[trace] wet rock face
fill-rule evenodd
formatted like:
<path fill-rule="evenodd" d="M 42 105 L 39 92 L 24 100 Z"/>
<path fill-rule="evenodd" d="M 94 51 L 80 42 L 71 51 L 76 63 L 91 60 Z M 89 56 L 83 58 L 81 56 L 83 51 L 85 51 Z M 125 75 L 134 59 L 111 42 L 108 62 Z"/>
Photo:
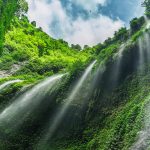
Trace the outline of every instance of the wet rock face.
<path fill-rule="evenodd" d="M 7 71 L 0 71 L 0 78 L 2 78 L 7 77 L 8 73 L 7 75 Z"/>
<path fill-rule="evenodd" d="M 25 62 L 21 62 L 23 63 L 13 64 L 10 70 L 0 70 L 0 78 L 3 78 L 8 77 L 12 75 L 21 69 L 21 67 L 25 65 L 27 63 Z"/>

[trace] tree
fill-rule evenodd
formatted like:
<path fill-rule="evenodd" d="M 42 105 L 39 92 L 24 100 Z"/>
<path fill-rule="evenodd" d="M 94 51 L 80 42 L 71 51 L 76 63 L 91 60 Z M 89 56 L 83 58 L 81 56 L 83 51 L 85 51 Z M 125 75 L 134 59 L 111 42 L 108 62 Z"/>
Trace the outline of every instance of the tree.
<path fill-rule="evenodd" d="M 80 45 L 78 44 L 74 45 L 73 43 L 71 46 L 71 48 L 79 51 L 82 49 Z"/>
<path fill-rule="evenodd" d="M 84 45 L 84 49 L 86 49 L 90 47 L 88 45 Z"/>
<path fill-rule="evenodd" d="M 16 13 L 18 16 L 20 13 L 20 15 L 24 13 L 28 10 L 27 2 L 24 0 L 0 0 L 0 56 L 2 53 L 2 51 L 4 39 L 4 35 L 7 30 L 9 26 L 10 22 Z"/>
<path fill-rule="evenodd" d="M 128 31 L 125 27 L 121 27 L 123 28 L 119 29 L 119 31 L 115 32 L 114 37 L 115 40 L 125 41 L 128 37 L 129 36 Z"/>
<path fill-rule="evenodd" d="M 133 33 L 137 31 L 142 27 L 145 22 L 145 21 L 144 17 L 139 17 L 141 18 L 135 18 L 130 21 L 130 22 L 131 33 Z"/>
<path fill-rule="evenodd" d="M 68 46 L 68 42 L 64 41 L 63 39 L 59 39 L 58 41 L 63 44 L 67 46 Z"/>
<path fill-rule="evenodd" d="M 31 23 L 35 28 L 36 26 L 36 21 L 32 21 Z"/>
<path fill-rule="evenodd" d="M 18 7 L 17 14 L 20 15 L 21 15 L 27 12 L 28 10 L 28 3 L 24 0 L 18 0 Z"/>
<path fill-rule="evenodd" d="M 112 38 L 108 37 L 108 39 L 107 39 L 103 42 L 107 45 L 111 44 L 112 42 Z"/>
<path fill-rule="evenodd" d="M 150 18 L 150 0 L 145 0 L 142 4 L 142 6 L 146 8 L 145 12 L 146 16 Z"/>

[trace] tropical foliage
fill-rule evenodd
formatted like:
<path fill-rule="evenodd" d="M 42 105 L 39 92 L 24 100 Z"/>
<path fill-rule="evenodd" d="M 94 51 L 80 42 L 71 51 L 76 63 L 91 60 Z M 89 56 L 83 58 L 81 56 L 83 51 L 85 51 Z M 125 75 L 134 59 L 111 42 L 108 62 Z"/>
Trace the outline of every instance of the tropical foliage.
<path fill-rule="evenodd" d="M 150 16 L 150 0 L 145 0 L 143 4 L 143 5 L 146 9 L 145 13 L 149 18 Z"/>
<path fill-rule="evenodd" d="M 2 48 L 4 39 L 4 35 L 9 26 L 11 20 L 14 16 L 15 13 L 18 13 L 18 15 L 22 13 L 27 11 L 28 7 L 27 9 L 27 3 L 23 0 L 10 0 L 4 1 L 6 0 L 0 0 L 0 36 L 1 34 L 0 39 L 0 55 L 2 52 Z"/>

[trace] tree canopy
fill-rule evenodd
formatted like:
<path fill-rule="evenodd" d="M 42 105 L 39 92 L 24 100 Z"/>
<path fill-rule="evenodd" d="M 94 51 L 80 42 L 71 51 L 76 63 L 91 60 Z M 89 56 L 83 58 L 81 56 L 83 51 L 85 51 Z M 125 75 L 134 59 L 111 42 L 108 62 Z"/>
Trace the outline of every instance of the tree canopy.
<path fill-rule="evenodd" d="M 1 34 L 0 39 L 0 55 L 2 52 L 3 43 L 4 39 L 4 35 L 9 26 L 10 22 L 15 14 L 16 13 L 18 15 L 20 15 L 28 10 L 28 5 L 26 1 L 24 0 L 0 0 L 0 36 Z"/>
<path fill-rule="evenodd" d="M 145 13 L 147 17 L 150 17 L 150 0 L 145 0 L 143 4 L 142 5 L 146 8 Z"/>

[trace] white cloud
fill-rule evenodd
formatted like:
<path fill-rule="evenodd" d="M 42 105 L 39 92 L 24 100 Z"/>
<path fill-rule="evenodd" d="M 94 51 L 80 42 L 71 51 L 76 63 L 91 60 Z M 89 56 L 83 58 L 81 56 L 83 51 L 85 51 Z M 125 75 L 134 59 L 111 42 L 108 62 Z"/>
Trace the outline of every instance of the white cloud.
<path fill-rule="evenodd" d="M 85 21 L 80 18 L 74 22 L 72 27 L 74 31 L 74 33 L 71 37 L 69 34 L 66 38 L 67 41 L 71 43 L 72 42 L 76 44 L 78 43 L 78 44 L 82 45 L 82 46 L 86 44 L 89 45 L 94 45 L 100 42 L 102 42 L 109 37 L 112 37 L 114 33 L 114 31 L 116 31 L 123 26 L 123 22 L 119 21 L 121 20 L 115 21 L 114 21 L 107 17 L 100 15 L 100 16 L 96 18 L 92 18 L 86 21 Z"/>
<path fill-rule="evenodd" d="M 75 4 L 82 6 L 83 8 L 87 10 L 92 10 L 97 8 L 95 7 L 99 4 L 104 5 L 106 1 L 107 0 L 69 0 L 73 3 L 77 3 Z"/>
<path fill-rule="evenodd" d="M 28 0 L 29 4 L 29 10 L 28 14 L 29 18 L 32 22 L 34 19 L 37 23 L 37 25 L 42 27 L 45 32 L 46 32 L 55 38 L 62 38 L 70 43 L 84 45 L 89 45 L 91 46 L 104 41 L 107 37 L 111 37 L 116 30 L 123 26 L 123 22 L 120 20 L 114 21 L 108 17 L 100 15 L 95 18 L 90 18 L 87 20 L 83 20 L 81 17 L 75 20 L 71 20 L 62 6 L 60 0 L 53 0 L 49 3 L 45 2 L 47 1 L 39 0 Z M 104 4 L 105 0 L 92 0 L 96 3 L 100 3 Z M 86 4 L 85 0 L 82 0 L 82 3 Z M 89 9 L 89 6 L 92 6 L 88 4 L 86 7 Z M 57 25 L 53 24 L 54 20 Z M 81 0 L 76 0 L 81 3 Z M 58 34 L 56 33 L 59 32 Z"/>

